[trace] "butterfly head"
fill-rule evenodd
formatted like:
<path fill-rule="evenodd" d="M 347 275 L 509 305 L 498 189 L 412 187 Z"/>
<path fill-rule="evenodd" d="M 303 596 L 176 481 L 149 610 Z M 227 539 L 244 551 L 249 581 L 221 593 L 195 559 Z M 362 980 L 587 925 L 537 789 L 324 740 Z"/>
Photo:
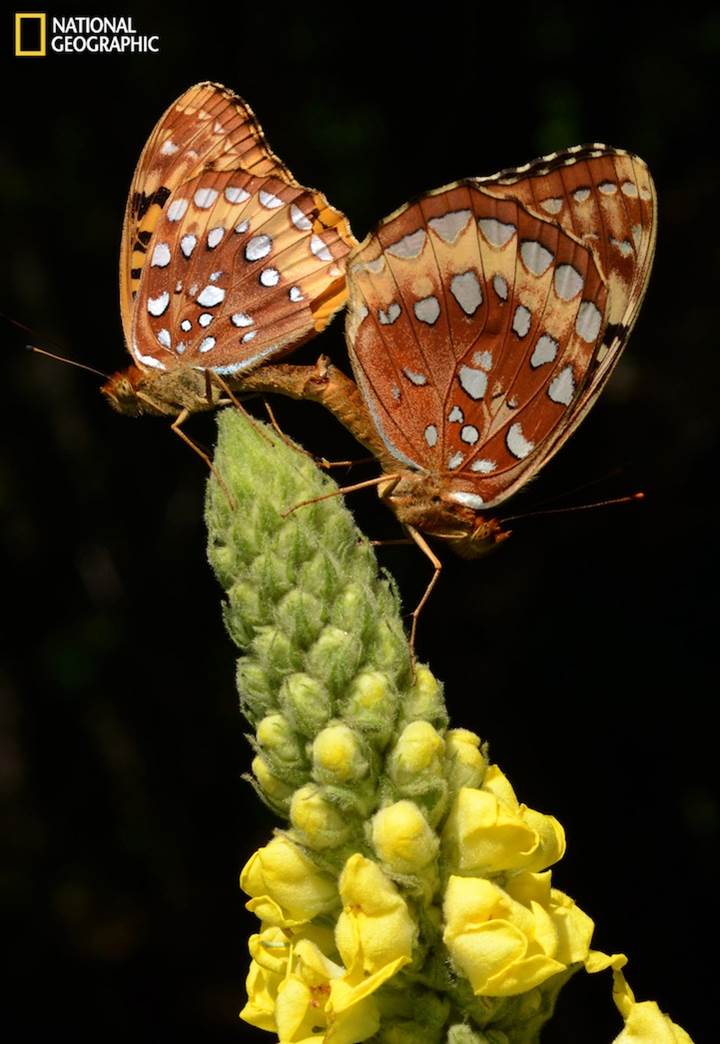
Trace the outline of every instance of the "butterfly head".
<path fill-rule="evenodd" d="M 482 513 L 485 509 L 481 498 L 471 490 L 462 488 L 463 484 L 450 484 L 444 477 L 407 471 L 380 493 L 389 501 L 400 521 L 435 537 L 448 541 L 455 552 L 465 558 L 480 557 L 492 550 L 510 535 L 509 531 L 504 531 L 498 521 Z"/>
<path fill-rule="evenodd" d="M 101 390 L 113 408 L 118 412 L 131 416 L 138 416 L 145 411 L 142 401 L 138 397 L 136 388 L 137 378 L 142 376 L 139 370 L 133 366 L 127 370 L 115 374 L 102 386 Z"/>

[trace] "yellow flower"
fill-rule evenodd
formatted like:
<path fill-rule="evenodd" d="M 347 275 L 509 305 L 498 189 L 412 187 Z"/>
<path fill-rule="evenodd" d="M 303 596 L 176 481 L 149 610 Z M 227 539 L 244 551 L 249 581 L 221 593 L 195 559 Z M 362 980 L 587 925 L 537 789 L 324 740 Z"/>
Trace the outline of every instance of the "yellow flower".
<path fill-rule="evenodd" d="M 463 787 L 456 796 L 445 824 L 442 837 L 447 861 L 455 869 L 461 872 L 486 875 L 518 870 L 539 871 L 559 860 L 565 851 L 564 830 L 554 817 L 544 815 L 508 799 L 507 792 L 503 801 L 496 792 L 484 786 L 480 789 Z"/>
<path fill-rule="evenodd" d="M 339 903 L 336 883 L 330 875 L 318 871 L 309 858 L 285 836 L 279 834 L 268 844 L 253 854 L 241 873 L 240 886 L 252 899 L 245 905 L 267 925 L 288 926 L 302 924 L 321 914 L 331 912 Z"/>
<path fill-rule="evenodd" d="M 445 923 L 444 940 L 455 963 L 469 980 L 477 996 L 512 996 L 528 991 L 572 964 L 584 960 L 588 954 L 594 924 L 568 896 L 550 887 L 550 874 L 523 873 L 512 878 L 505 890 L 484 878 L 451 876 L 448 883 L 444 905 Z"/>
<path fill-rule="evenodd" d="M 359 967 L 347 969 L 328 958 L 323 950 L 332 948 L 332 933 L 325 929 L 303 929 L 298 937 L 279 928 L 272 928 L 252 937 L 250 944 L 253 960 L 247 981 L 248 1001 L 240 1014 L 243 1020 L 262 1029 L 277 1033 L 280 1044 L 354 1044 L 375 1035 L 380 1025 L 379 1012 L 373 994 L 397 969 L 390 965 L 371 976 L 366 976 Z"/>
<path fill-rule="evenodd" d="M 405 902 L 394 885 L 376 863 L 357 853 L 348 858 L 339 881 L 339 888 L 344 907 L 336 925 L 335 937 L 338 950 L 347 968 L 359 967 L 364 973 L 370 975 L 392 969 L 391 974 L 410 961 L 416 929 Z"/>
<path fill-rule="evenodd" d="M 615 1038 L 614 1044 L 693 1044 L 689 1035 L 660 1010 L 659 1006 L 654 1001 L 637 1002 L 622 972 L 618 968 L 613 971 L 614 984 L 613 989 L 614 1000 L 625 1022 L 624 1030 Z"/>

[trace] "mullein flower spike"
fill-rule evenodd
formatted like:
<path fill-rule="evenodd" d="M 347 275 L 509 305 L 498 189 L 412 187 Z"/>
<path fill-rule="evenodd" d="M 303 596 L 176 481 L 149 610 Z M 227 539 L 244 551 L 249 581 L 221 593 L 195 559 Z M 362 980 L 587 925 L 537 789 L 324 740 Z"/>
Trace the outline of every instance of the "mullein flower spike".
<path fill-rule="evenodd" d="M 550 868 L 566 851 L 561 823 L 519 802 L 511 785 L 473 732 L 450 728 L 441 686 L 426 666 L 412 665 L 394 583 L 378 569 L 373 551 L 339 497 L 311 503 L 287 515 L 287 510 L 336 488 L 308 456 L 234 409 L 220 414 L 215 467 L 226 488 L 211 476 L 207 500 L 210 561 L 227 596 L 223 611 L 228 632 L 240 650 L 237 677 L 241 708 L 253 729 L 252 785 L 285 824 L 246 864 L 239 880 L 261 925 L 250 941 L 251 964 L 242 1019 L 275 1035 L 282 1044 L 349 1044 L 371 1040 L 380 1044 L 533 1044 L 552 1012 L 559 989 L 578 970 L 613 970 L 615 1002 L 626 1024 L 616 1044 L 686 1044 L 691 1039 L 652 1002 L 636 1003 L 622 971 L 627 958 L 591 950 L 594 923 L 566 894 L 553 887 Z"/>

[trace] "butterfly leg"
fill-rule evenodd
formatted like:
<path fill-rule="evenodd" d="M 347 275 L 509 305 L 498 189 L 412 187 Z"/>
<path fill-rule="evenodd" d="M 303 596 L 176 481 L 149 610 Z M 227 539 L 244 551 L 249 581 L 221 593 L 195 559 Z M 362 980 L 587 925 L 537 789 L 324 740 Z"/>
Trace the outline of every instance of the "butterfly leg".
<path fill-rule="evenodd" d="M 190 414 L 189 410 L 185 407 L 171 424 L 171 430 L 203 460 L 218 483 L 223 491 L 228 501 L 230 507 L 233 511 L 237 506 L 222 477 L 214 465 L 211 459 L 182 429 L 182 425 L 187 419 Z"/>
<path fill-rule="evenodd" d="M 282 514 L 284 519 L 300 508 L 306 506 L 338 496 L 379 485 L 386 482 L 396 484 L 399 478 L 397 475 L 388 475 L 384 474 L 379 477 L 344 487 L 338 488 L 326 494 L 322 495 L 299 502 Z"/>
<path fill-rule="evenodd" d="M 418 604 L 411 614 L 412 620 L 410 638 L 410 649 L 414 659 L 415 639 L 418 619 L 432 592 L 439 578 L 442 568 L 442 564 L 420 532 L 409 524 L 406 528 L 412 539 L 433 565 L 434 573 L 423 594 Z"/>

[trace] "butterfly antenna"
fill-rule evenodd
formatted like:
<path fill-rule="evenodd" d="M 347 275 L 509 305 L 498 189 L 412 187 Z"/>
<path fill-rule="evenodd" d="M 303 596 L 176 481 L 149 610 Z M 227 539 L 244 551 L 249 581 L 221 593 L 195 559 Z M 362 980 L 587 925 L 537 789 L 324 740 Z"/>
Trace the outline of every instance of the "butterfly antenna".
<path fill-rule="evenodd" d="M 26 350 L 30 351 L 84 370 L 94 374 L 108 381 L 110 376 L 95 368 L 39 347 L 31 344 L 25 345 Z"/>
<path fill-rule="evenodd" d="M 630 495 L 593 502 L 588 504 L 537 511 L 507 517 L 497 520 L 502 524 L 523 519 L 568 513 L 588 510 L 627 503 L 645 500 L 645 492 L 639 491 Z"/>
<path fill-rule="evenodd" d="M 24 344 L 25 349 L 50 358 L 87 371 L 108 380 L 110 376 L 86 364 L 81 363 L 67 357 L 32 344 Z M 24 324 L 8 316 L 4 313 L 0 312 L 0 318 L 4 319 L 7 323 L 24 332 L 34 336 L 36 332 Z"/>
<path fill-rule="evenodd" d="M 595 478 L 589 480 L 576 486 L 571 489 L 546 497 L 536 502 L 537 508 L 542 508 L 546 505 L 550 505 L 566 498 L 575 496 L 583 491 L 598 485 L 618 476 L 624 471 L 624 467 L 617 467 Z"/>

